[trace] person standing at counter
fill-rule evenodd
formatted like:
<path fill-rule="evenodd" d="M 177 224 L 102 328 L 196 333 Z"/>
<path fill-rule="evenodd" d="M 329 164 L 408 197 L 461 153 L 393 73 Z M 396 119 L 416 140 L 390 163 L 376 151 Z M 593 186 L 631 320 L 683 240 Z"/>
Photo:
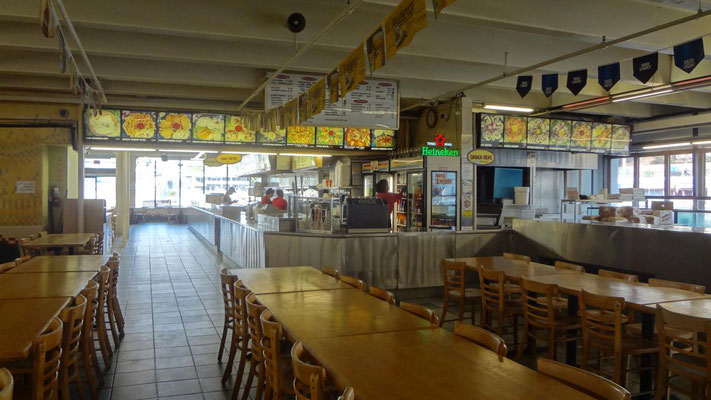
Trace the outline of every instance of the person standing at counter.
<path fill-rule="evenodd" d="M 376 191 L 375 197 L 380 199 L 384 199 L 387 201 L 389 214 L 392 214 L 395 202 L 399 201 L 403 196 L 402 192 L 396 193 L 398 194 L 389 192 L 389 186 L 387 180 L 383 179 L 376 183 L 375 187 Z"/>
<path fill-rule="evenodd" d="M 277 188 L 276 193 L 276 198 L 272 201 L 272 205 L 276 207 L 277 209 L 282 210 L 286 210 L 288 205 L 287 201 L 283 198 L 284 194 L 283 190 Z"/>
<path fill-rule="evenodd" d="M 265 205 L 266 204 L 272 204 L 272 202 L 271 198 L 274 193 L 274 189 L 270 188 L 268 188 L 265 193 L 265 197 L 264 195 L 261 200 L 261 204 Z"/>
<path fill-rule="evenodd" d="M 231 195 L 235 193 L 235 188 L 233 187 L 229 187 L 227 191 L 223 196 L 222 203 L 225 204 L 231 204 L 235 202 L 237 202 L 231 199 Z"/>

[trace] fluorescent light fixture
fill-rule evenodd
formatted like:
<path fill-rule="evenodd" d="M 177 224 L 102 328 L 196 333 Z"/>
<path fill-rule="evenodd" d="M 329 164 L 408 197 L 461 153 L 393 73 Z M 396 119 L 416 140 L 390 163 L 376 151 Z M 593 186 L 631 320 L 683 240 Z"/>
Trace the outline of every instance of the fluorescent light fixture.
<path fill-rule="evenodd" d="M 670 93 L 674 91 L 673 89 L 664 89 L 666 90 L 648 92 L 636 95 L 618 98 L 613 98 L 612 102 L 615 103 L 619 102 L 632 100 L 656 96 Z"/>
<path fill-rule="evenodd" d="M 194 150 L 176 149 L 160 149 L 157 151 L 164 152 L 171 152 L 190 153 L 196 153 L 201 151 L 199 150 Z"/>
<path fill-rule="evenodd" d="M 279 155 L 284 156 L 290 156 L 309 157 L 331 157 L 331 155 L 323 154 L 307 154 L 287 153 L 279 153 Z"/>
<path fill-rule="evenodd" d="M 202 151 L 197 154 L 197 155 L 192 158 L 192 160 L 202 160 L 202 159 L 205 154 L 206 153 Z"/>
<path fill-rule="evenodd" d="M 93 146 L 89 148 L 90 150 L 105 151 L 127 151 L 148 152 L 152 152 L 156 151 L 155 149 L 137 148 L 133 148 L 111 147 L 93 147 Z"/>
<path fill-rule="evenodd" d="M 507 106 L 501 105 L 494 105 L 486 104 L 483 108 L 488 109 L 503 111 L 521 112 L 526 113 L 530 113 L 534 111 L 534 109 L 533 108 L 525 107 Z"/>
<path fill-rule="evenodd" d="M 700 141 L 692 142 L 693 145 L 707 145 L 711 144 L 711 140 L 703 140 L 705 141 Z"/>
<path fill-rule="evenodd" d="M 652 149 L 659 149 L 666 148 L 679 147 L 688 146 L 692 144 L 689 142 L 683 142 L 681 143 L 677 143 L 663 144 L 657 145 L 643 146 L 644 151 L 645 150 Z"/>
<path fill-rule="evenodd" d="M 247 155 L 251 154 L 264 155 L 277 155 L 277 153 L 265 152 L 249 152 L 245 151 L 241 152 L 222 151 L 219 153 L 226 154 L 232 154 Z"/>

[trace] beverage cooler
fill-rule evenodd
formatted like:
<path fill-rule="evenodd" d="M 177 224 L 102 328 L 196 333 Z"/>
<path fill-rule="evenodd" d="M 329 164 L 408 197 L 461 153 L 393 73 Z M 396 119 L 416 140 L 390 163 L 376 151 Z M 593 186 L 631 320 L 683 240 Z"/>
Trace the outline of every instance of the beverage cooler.
<path fill-rule="evenodd" d="M 395 184 L 394 176 L 390 171 L 390 161 L 376 161 L 365 163 L 362 165 L 364 197 L 375 197 L 375 187 L 376 183 L 383 179 L 387 180 L 391 191 L 397 192 L 397 188 L 393 185 Z"/>

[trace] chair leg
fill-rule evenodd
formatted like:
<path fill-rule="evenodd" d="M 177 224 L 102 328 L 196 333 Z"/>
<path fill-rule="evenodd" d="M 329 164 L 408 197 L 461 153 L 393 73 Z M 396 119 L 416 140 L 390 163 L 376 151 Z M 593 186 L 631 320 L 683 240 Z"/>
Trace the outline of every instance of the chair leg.
<path fill-rule="evenodd" d="M 83 384 L 81 380 L 80 375 L 78 363 L 78 361 L 76 362 L 74 366 L 75 372 L 76 370 L 75 382 L 79 396 L 80 400 L 85 398 L 85 392 Z"/>
<path fill-rule="evenodd" d="M 439 326 L 442 327 L 444 323 L 448 308 L 449 303 L 449 299 L 447 295 L 445 295 L 444 300 L 443 308 L 440 320 Z"/>
<path fill-rule="evenodd" d="M 60 368 L 59 379 L 59 390 L 63 399 L 70 399 L 71 397 L 70 393 L 69 384 L 68 374 L 69 372 L 67 367 L 63 367 L 65 368 Z"/>
<path fill-rule="evenodd" d="M 465 303 L 465 299 L 464 297 L 460 297 L 459 300 L 458 311 L 459 309 L 458 316 L 458 321 L 461 322 L 463 321 L 465 309 L 464 310 Z"/>
<path fill-rule="evenodd" d="M 92 399 L 97 400 L 98 398 L 98 387 L 92 366 L 92 362 L 90 352 L 87 345 L 84 345 L 81 352 L 83 369 L 86 376 L 87 381 L 92 397 Z"/>
<path fill-rule="evenodd" d="M 255 372 L 257 362 L 256 362 L 254 356 L 250 362 L 250 367 L 247 380 L 245 385 L 245 389 L 241 400 L 248 400 L 251 387 L 256 371 Z M 237 390 L 233 390 L 233 399 L 236 399 L 236 394 Z"/>
<path fill-rule="evenodd" d="M 113 355 L 113 352 L 109 343 L 108 335 L 106 327 L 105 315 L 103 310 L 97 310 L 96 323 L 96 328 L 99 344 L 100 349 L 104 363 L 105 368 L 108 369 L 111 365 L 111 359 Z"/>
<path fill-rule="evenodd" d="M 223 331 L 219 348 L 218 355 L 218 363 L 222 363 L 222 356 L 224 351 L 226 339 L 227 332 L 229 328 L 229 322 L 230 318 L 227 316 L 225 316 L 224 321 Z"/>
<path fill-rule="evenodd" d="M 552 330 L 549 330 L 549 335 L 548 340 L 549 338 L 548 349 L 548 358 L 554 361 L 556 360 L 556 333 L 554 329 L 550 329 Z"/>
<path fill-rule="evenodd" d="M 263 362 L 258 365 L 258 383 L 256 391 L 254 400 L 264 400 L 264 389 L 266 380 L 265 379 L 265 366 Z"/>
<path fill-rule="evenodd" d="M 473 298 L 472 302 L 471 317 L 471 321 L 472 325 L 475 325 L 475 317 L 477 302 Z"/>
<path fill-rule="evenodd" d="M 528 345 L 529 329 L 529 324 L 524 321 L 522 340 L 521 346 L 517 349 L 516 356 L 515 355 L 517 362 L 523 354 Z M 535 338 L 534 340 L 534 347 L 535 345 Z"/>
<path fill-rule="evenodd" d="M 234 332 L 233 333 L 230 346 L 227 364 L 225 370 L 223 374 L 222 383 L 224 384 L 228 379 L 232 371 L 237 349 L 243 339 Z"/>
<path fill-rule="evenodd" d="M 124 329 L 125 325 L 125 321 L 122 312 L 118 298 L 114 295 L 112 299 L 113 309 L 119 332 L 119 338 L 123 338 L 125 335 Z"/>
<path fill-rule="evenodd" d="M 236 384 L 241 384 L 248 356 L 249 347 L 248 344 L 248 338 L 244 337 L 242 340 L 242 345 L 240 359 L 237 373 Z"/>
<path fill-rule="evenodd" d="M 119 345 L 119 334 L 113 306 L 113 303 L 109 297 L 107 304 L 107 312 L 109 324 L 114 346 L 114 349 L 118 349 Z"/>
<path fill-rule="evenodd" d="M 518 348 L 518 316 L 515 314 L 513 314 L 512 316 L 513 332 L 514 346 L 517 350 Z"/>

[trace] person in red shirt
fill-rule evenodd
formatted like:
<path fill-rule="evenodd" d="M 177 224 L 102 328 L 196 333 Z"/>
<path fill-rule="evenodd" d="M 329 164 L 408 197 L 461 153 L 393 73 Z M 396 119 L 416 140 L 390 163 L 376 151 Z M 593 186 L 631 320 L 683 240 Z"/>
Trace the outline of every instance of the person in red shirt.
<path fill-rule="evenodd" d="M 264 195 L 261 199 L 261 204 L 272 204 L 271 198 L 274 193 L 274 189 L 270 188 L 268 188 L 265 193 L 265 197 Z"/>
<path fill-rule="evenodd" d="M 393 210 L 395 202 L 399 201 L 403 196 L 402 192 L 398 193 L 392 193 L 388 192 L 389 186 L 387 180 L 383 179 L 376 183 L 375 187 L 376 191 L 375 197 L 380 199 L 384 199 L 387 201 L 389 214 L 391 214 Z"/>
<path fill-rule="evenodd" d="M 277 197 L 273 200 L 272 201 L 272 205 L 279 209 L 280 210 L 286 210 L 287 208 L 287 201 L 283 199 L 284 194 L 283 190 L 279 189 L 276 190 L 276 195 Z"/>

